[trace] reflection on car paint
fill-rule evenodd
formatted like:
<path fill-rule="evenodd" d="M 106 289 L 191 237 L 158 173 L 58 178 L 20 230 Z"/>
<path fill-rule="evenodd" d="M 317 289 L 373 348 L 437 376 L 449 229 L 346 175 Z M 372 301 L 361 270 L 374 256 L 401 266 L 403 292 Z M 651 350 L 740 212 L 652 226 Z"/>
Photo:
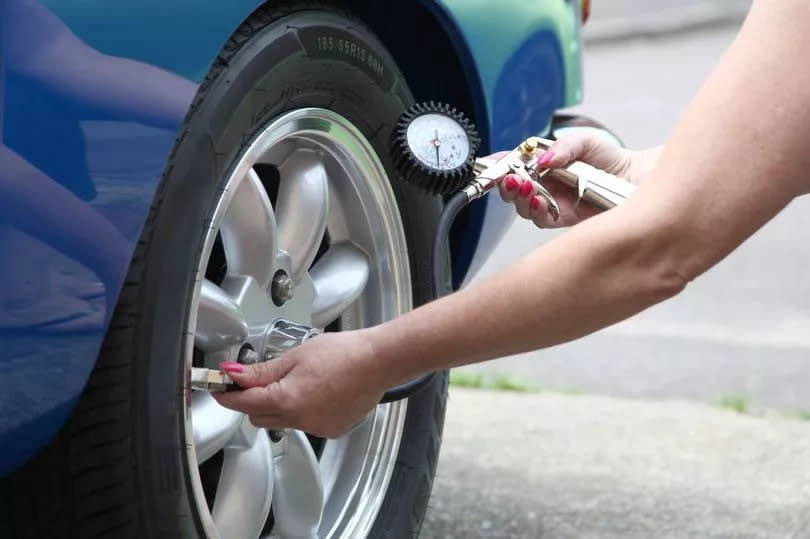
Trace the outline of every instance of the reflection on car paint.
<path fill-rule="evenodd" d="M 30 436 L 36 439 L 49 430 L 48 425 L 27 424 L 48 408 L 68 408 L 88 371 L 116 302 L 141 226 L 178 128 L 198 85 L 165 70 L 125 58 L 105 55 L 87 45 L 45 7 L 34 0 L 5 0 L 2 33 L 2 126 L 0 142 L 0 284 L 0 371 L 6 380 L 0 398 L 0 448 Z M 0 456 L 0 476 L 13 462 L 6 450 Z"/>

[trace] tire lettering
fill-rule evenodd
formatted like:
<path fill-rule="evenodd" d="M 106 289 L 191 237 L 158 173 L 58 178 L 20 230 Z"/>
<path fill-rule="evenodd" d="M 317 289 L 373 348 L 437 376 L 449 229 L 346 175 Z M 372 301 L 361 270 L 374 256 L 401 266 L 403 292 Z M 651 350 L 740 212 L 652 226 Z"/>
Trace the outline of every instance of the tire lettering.
<path fill-rule="evenodd" d="M 350 39 L 340 38 L 336 38 L 331 35 L 321 35 L 319 36 L 313 36 L 316 50 L 322 52 L 331 53 L 350 58 L 357 64 L 372 71 L 376 75 L 382 78 L 384 77 L 384 66 L 382 60 L 366 49 L 360 44 Z"/>

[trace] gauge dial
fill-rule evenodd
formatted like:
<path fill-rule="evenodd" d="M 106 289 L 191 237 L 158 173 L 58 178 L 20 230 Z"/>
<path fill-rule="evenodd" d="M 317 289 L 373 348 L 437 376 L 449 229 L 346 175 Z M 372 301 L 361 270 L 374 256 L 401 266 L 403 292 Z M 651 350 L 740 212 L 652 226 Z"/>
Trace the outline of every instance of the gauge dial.
<path fill-rule="evenodd" d="M 471 177 L 480 140 L 474 126 L 462 113 L 446 104 L 432 102 L 415 104 L 402 114 L 392 135 L 391 155 L 393 163 L 402 179 L 435 194 L 449 195 L 464 186 Z"/>
<path fill-rule="evenodd" d="M 467 160 L 470 152 L 470 142 L 466 129 L 454 119 L 443 114 L 429 113 L 416 117 L 407 128 L 407 143 L 414 155 L 426 166 L 438 170 L 453 170 L 464 164 Z"/>

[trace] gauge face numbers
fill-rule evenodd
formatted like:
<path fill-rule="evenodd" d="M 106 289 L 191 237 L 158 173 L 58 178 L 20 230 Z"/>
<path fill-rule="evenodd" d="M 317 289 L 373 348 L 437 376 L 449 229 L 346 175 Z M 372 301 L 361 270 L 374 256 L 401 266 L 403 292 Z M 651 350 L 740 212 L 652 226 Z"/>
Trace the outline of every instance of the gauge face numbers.
<path fill-rule="evenodd" d="M 428 113 L 416 117 L 408 126 L 406 134 L 409 149 L 418 160 L 431 169 L 443 171 L 456 169 L 466 163 L 470 150 L 470 142 L 469 137 L 464 127 L 451 117 L 437 113 Z"/>

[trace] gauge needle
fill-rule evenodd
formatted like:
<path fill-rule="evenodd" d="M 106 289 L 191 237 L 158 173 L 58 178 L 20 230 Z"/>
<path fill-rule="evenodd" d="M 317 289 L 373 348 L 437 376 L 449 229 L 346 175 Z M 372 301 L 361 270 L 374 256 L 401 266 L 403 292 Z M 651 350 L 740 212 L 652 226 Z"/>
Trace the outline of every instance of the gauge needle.
<path fill-rule="evenodd" d="M 438 130 L 439 129 L 435 129 L 434 134 L 435 137 L 433 142 L 436 150 L 437 163 L 437 167 L 441 168 L 440 157 L 439 148 L 441 144 L 439 137 Z"/>

